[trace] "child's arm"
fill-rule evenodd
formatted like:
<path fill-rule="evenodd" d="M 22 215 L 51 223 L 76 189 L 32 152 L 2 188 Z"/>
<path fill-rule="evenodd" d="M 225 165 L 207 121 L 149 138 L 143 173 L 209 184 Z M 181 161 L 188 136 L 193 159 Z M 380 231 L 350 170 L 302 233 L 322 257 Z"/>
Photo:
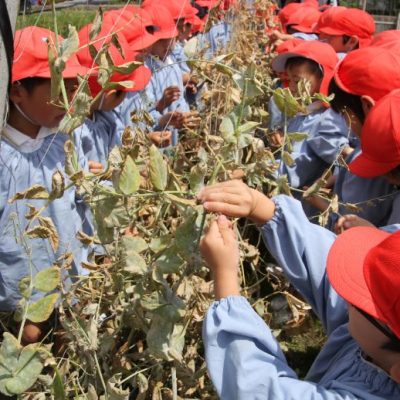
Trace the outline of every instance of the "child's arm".
<path fill-rule="evenodd" d="M 239 296 L 238 271 L 239 256 L 238 245 L 232 226 L 225 216 L 220 216 L 212 222 L 201 244 L 201 251 L 208 264 L 213 272 L 215 293 L 217 300 L 209 309 L 203 325 L 203 337 L 208 371 L 221 399 L 243 399 L 247 400 L 258 399 L 264 399 L 285 400 L 289 399 L 326 400 L 339 400 L 347 397 L 338 393 L 327 389 L 314 383 L 300 381 L 295 373 L 288 365 L 279 345 L 268 327 L 243 297 Z M 270 202 L 271 209 L 275 206 Z"/>
<path fill-rule="evenodd" d="M 218 184 L 205 188 L 200 192 L 199 197 L 207 211 L 220 213 L 235 217 L 246 217 L 261 225 L 261 232 L 268 248 L 284 271 L 289 280 L 308 302 L 321 320 L 328 334 L 347 321 L 347 307 L 343 299 L 338 296 L 329 283 L 326 274 L 326 259 L 330 248 L 336 237 L 333 233 L 317 225 L 310 223 L 304 213 L 300 202 L 286 196 L 279 196 L 272 200 L 241 182 L 236 180 Z"/>

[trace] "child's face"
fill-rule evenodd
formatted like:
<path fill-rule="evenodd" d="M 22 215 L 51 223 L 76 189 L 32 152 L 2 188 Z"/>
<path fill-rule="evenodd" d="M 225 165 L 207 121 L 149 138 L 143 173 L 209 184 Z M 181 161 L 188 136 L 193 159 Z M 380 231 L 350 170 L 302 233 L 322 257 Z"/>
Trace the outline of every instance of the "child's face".
<path fill-rule="evenodd" d="M 400 376 L 394 375 L 392 373 L 394 367 L 398 368 L 400 364 L 400 353 L 390 350 L 381 348 L 391 340 L 376 327 L 362 314 L 354 307 L 350 303 L 348 308 L 349 314 L 349 331 L 351 335 L 357 342 L 363 351 L 372 359 L 375 364 L 390 374 L 396 382 L 400 383 Z"/>
<path fill-rule="evenodd" d="M 175 38 L 170 38 L 172 39 L 161 39 L 154 43 L 151 48 L 150 52 L 153 56 L 157 56 L 160 60 L 164 61 L 169 54 L 171 53 L 174 48 L 175 42 Z"/>
<path fill-rule="evenodd" d="M 10 98 L 13 103 L 18 105 L 25 114 L 35 123 L 37 127 L 43 127 L 52 128 L 57 127 L 63 118 L 66 112 L 65 109 L 60 101 L 57 105 L 51 102 L 51 80 L 49 79 L 38 84 L 30 91 L 26 90 L 22 85 L 14 84 L 11 91 Z M 77 79 L 65 79 L 64 82 L 69 102 L 72 100 L 77 88 Z"/>
<path fill-rule="evenodd" d="M 192 26 L 190 23 L 185 23 L 185 20 L 183 19 L 179 19 L 177 22 L 178 35 L 178 39 L 181 41 L 185 41 L 186 40 L 190 38 Z"/>
<path fill-rule="evenodd" d="M 324 33 L 320 33 L 319 35 L 319 39 L 324 42 L 332 46 L 333 49 L 338 53 L 346 53 L 350 51 L 355 49 L 358 43 L 358 40 L 354 37 L 352 37 L 346 42 L 345 43 L 343 35 L 329 35 Z"/>
<path fill-rule="evenodd" d="M 297 65 L 293 65 L 287 68 L 286 69 L 286 73 L 288 78 L 289 84 L 289 88 L 293 94 L 297 94 L 297 86 L 298 82 L 302 79 L 309 81 L 311 85 L 310 90 L 311 94 L 316 94 L 319 90 L 321 85 L 322 79 L 315 74 L 311 72 L 309 66 L 306 64 L 299 64 Z"/>

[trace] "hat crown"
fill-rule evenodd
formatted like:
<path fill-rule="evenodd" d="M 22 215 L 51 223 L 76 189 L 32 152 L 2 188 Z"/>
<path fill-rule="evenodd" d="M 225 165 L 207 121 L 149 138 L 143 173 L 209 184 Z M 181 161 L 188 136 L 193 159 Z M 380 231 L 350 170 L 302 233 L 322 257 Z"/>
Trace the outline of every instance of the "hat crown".
<path fill-rule="evenodd" d="M 400 339 L 400 250 L 400 231 L 391 235 L 369 251 L 365 259 L 363 270 L 365 279 L 375 305 L 379 318 L 388 325 L 395 335 Z"/>

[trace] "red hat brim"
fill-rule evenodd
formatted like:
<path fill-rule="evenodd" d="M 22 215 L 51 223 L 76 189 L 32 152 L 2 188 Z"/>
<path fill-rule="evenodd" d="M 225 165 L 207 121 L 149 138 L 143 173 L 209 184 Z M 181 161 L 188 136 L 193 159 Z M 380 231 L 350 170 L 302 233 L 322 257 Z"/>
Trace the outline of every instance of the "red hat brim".
<path fill-rule="evenodd" d="M 339 235 L 333 244 L 329 252 L 327 260 L 327 272 L 330 283 L 338 294 L 349 303 L 358 308 L 364 311 L 373 317 L 381 320 L 383 318 L 379 314 L 367 285 L 364 275 L 364 261 L 369 251 L 391 235 L 380 229 L 369 227 L 356 227 L 350 229 Z"/>
<path fill-rule="evenodd" d="M 64 79 L 78 78 L 77 77 L 78 75 L 83 77 L 89 73 L 90 69 L 84 66 L 79 65 L 75 65 L 69 66 L 67 64 L 65 69 L 63 70 L 62 75 Z M 50 70 L 47 66 L 47 68 L 41 72 L 40 71 L 34 74 L 34 77 L 47 78 L 51 79 L 51 75 Z M 29 76 L 20 77 L 18 78 L 13 76 L 13 81 L 16 81 L 20 79 L 26 78 Z"/>
<path fill-rule="evenodd" d="M 400 160 L 396 161 L 386 162 L 372 160 L 367 157 L 362 153 L 354 160 L 348 166 L 351 173 L 358 176 L 365 178 L 372 178 L 384 175 L 400 165 Z"/>

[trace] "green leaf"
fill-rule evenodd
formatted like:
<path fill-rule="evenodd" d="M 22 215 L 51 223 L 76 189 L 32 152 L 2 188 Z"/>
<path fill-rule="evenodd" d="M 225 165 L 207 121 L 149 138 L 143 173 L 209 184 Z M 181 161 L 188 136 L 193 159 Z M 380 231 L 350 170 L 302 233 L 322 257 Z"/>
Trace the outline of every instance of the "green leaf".
<path fill-rule="evenodd" d="M 204 181 L 207 174 L 207 165 L 202 163 L 198 163 L 191 168 L 190 173 L 188 178 L 189 182 L 190 188 L 194 193 L 198 193 L 204 186 Z"/>
<path fill-rule="evenodd" d="M 304 140 L 308 138 L 308 134 L 307 133 L 295 132 L 290 132 L 292 133 L 287 133 L 287 135 L 290 141 L 295 142 L 299 142 Z"/>
<path fill-rule="evenodd" d="M 219 130 L 225 142 L 230 143 L 236 143 L 235 134 L 235 128 L 234 124 L 232 120 L 229 116 L 227 116 L 223 118 L 219 127 Z"/>
<path fill-rule="evenodd" d="M 89 32 L 89 37 L 90 41 L 94 40 L 101 30 L 103 21 L 103 11 L 101 7 L 100 6 L 96 12 L 95 18 L 92 24 L 91 28 Z"/>
<path fill-rule="evenodd" d="M 65 62 L 70 58 L 72 54 L 76 53 L 79 47 L 79 37 L 76 29 L 74 25 L 69 25 L 68 27 L 69 31 L 68 36 L 65 40 L 61 41 L 60 46 L 60 52 L 59 57 Z"/>
<path fill-rule="evenodd" d="M 192 37 L 192 38 L 188 40 L 185 44 L 184 49 L 184 53 L 186 56 L 186 57 L 190 59 L 195 57 L 198 53 L 198 38 L 196 37 Z"/>
<path fill-rule="evenodd" d="M 136 275 L 142 275 L 146 273 L 148 268 L 146 263 L 144 259 L 135 251 L 130 249 L 126 249 L 123 253 L 122 259 L 123 265 L 123 270 L 129 273 Z"/>
<path fill-rule="evenodd" d="M 52 386 L 52 390 L 54 398 L 54 400 L 65 400 L 66 398 L 66 394 L 64 388 L 64 383 L 62 379 L 61 375 L 57 367 L 54 367 L 55 371 L 55 374 Z"/>
<path fill-rule="evenodd" d="M 241 149 L 246 147 L 252 144 L 253 140 L 253 136 L 250 134 L 241 134 L 238 139 L 238 148 Z"/>
<path fill-rule="evenodd" d="M 49 199 L 50 196 L 46 189 L 41 185 L 33 185 L 28 189 L 23 192 L 17 192 L 9 201 L 10 204 L 16 201 L 16 200 L 25 199 Z"/>
<path fill-rule="evenodd" d="M 303 108 L 293 96 L 289 88 L 277 88 L 273 94 L 273 98 L 277 106 L 282 113 L 286 112 L 287 117 L 294 117 L 297 113 L 305 111 Z"/>
<path fill-rule="evenodd" d="M 34 276 L 33 281 L 33 286 L 38 290 L 44 292 L 50 292 L 54 290 L 59 285 L 61 280 L 61 275 L 59 267 L 52 267 L 40 271 Z"/>
<path fill-rule="evenodd" d="M 122 240 L 122 244 L 126 250 L 132 250 L 138 253 L 140 253 L 148 249 L 149 246 L 143 238 L 136 236 L 135 237 L 129 236 L 123 236 Z"/>
<path fill-rule="evenodd" d="M 130 89 L 134 88 L 135 83 L 133 82 L 135 81 L 119 81 L 117 82 L 108 82 L 103 86 L 105 91 L 106 90 L 108 91 L 110 90 L 119 89 L 122 87 Z"/>
<path fill-rule="evenodd" d="M 153 316 L 150 328 L 147 334 L 147 342 L 149 349 L 155 356 L 160 357 L 168 361 L 181 360 L 184 343 L 185 329 L 183 325 L 179 324 L 174 324 L 157 314 Z"/>
<path fill-rule="evenodd" d="M 278 177 L 276 183 L 277 183 L 278 191 L 281 194 L 285 194 L 291 196 L 290 186 L 289 186 L 288 182 L 287 175 L 283 175 Z"/>
<path fill-rule="evenodd" d="M 118 51 L 123 59 L 127 58 L 126 57 L 124 50 L 120 43 L 117 32 L 116 34 L 114 31 L 111 36 L 111 42 L 115 47 Z"/>
<path fill-rule="evenodd" d="M 131 73 L 138 68 L 143 65 L 143 63 L 136 61 L 132 61 L 125 64 L 120 65 L 116 66 L 113 67 L 113 71 L 117 72 L 123 75 L 126 75 Z"/>
<path fill-rule="evenodd" d="M 128 155 L 125 160 L 124 164 L 119 175 L 118 184 L 119 189 L 122 193 L 126 195 L 130 195 L 134 193 L 139 189 L 140 183 L 140 174 L 135 162 L 132 157 Z"/>
<path fill-rule="evenodd" d="M 28 276 L 24 277 L 19 281 L 18 287 L 21 294 L 25 299 L 29 299 L 32 293 L 31 290 L 30 286 L 31 282 L 31 278 Z"/>
<path fill-rule="evenodd" d="M 181 257 L 177 254 L 177 250 L 175 247 L 171 247 L 164 252 L 160 255 L 155 262 L 156 267 L 162 274 L 179 273 L 180 269 L 184 262 Z"/>
<path fill-rule="evenodd" d="M 46 321 L 51 315 L 58 300 L 59 294 L 55 293 L 46 296 L 33 303 L 29 304 L 27 312 L 27 319 L 33 322 L 37 323 Z"/>
<path fill-rule="evenodd" d="M 150 249 L 155 253 L 157 253 L 167 248 L 170 244 L 172 239 L 172 235 L 168 234 L 160 237 L 153 238 L 150 243 Z"/>
<path fill-rule="evenodd" d="M 254 132 L 256 127 L 260 125 L 260 123 L 258 122 L 249 121 L 239 126 L 238 131 L 243 134 L 250 133 Z"/>
<path fill-rule="evenodd" d="M 51 101 L 58 101 L 61 92 L 62 70 L 59 65 L 56 65 L 57 53 L 54 43 L 48 40 L 48 58 L 50 70 L 51 80 Z"/>
<path fill-rule="evenodd" d="M 282 155 L 283 162 L 288 166 L 291 167 L 296 164 L 295 163 L 295 162 L 291 156 L 287 151 L 284 151 Z"/>
<path fill-rule="evenodd" d="M 37 380 L 43 368 L 43 354 L 44 350 L 39 347 L 38 344 L 31 344 L 23 348 L 13 336 L 6 331 L 3 335 L 3 342 L 0 349 L 0 392 L 8 396 L 17 395 L 21 394 L 28 390 Z"/>
<path fill-rule="evenodd" d="M 150 180 L 155 189 L 161 191 L 165 190 L 168 182 L 168 171 L 167 164 L 164 160 L 162 155 L 155 145 L 152 145 L 149 150 L 150 160 Z"/>

